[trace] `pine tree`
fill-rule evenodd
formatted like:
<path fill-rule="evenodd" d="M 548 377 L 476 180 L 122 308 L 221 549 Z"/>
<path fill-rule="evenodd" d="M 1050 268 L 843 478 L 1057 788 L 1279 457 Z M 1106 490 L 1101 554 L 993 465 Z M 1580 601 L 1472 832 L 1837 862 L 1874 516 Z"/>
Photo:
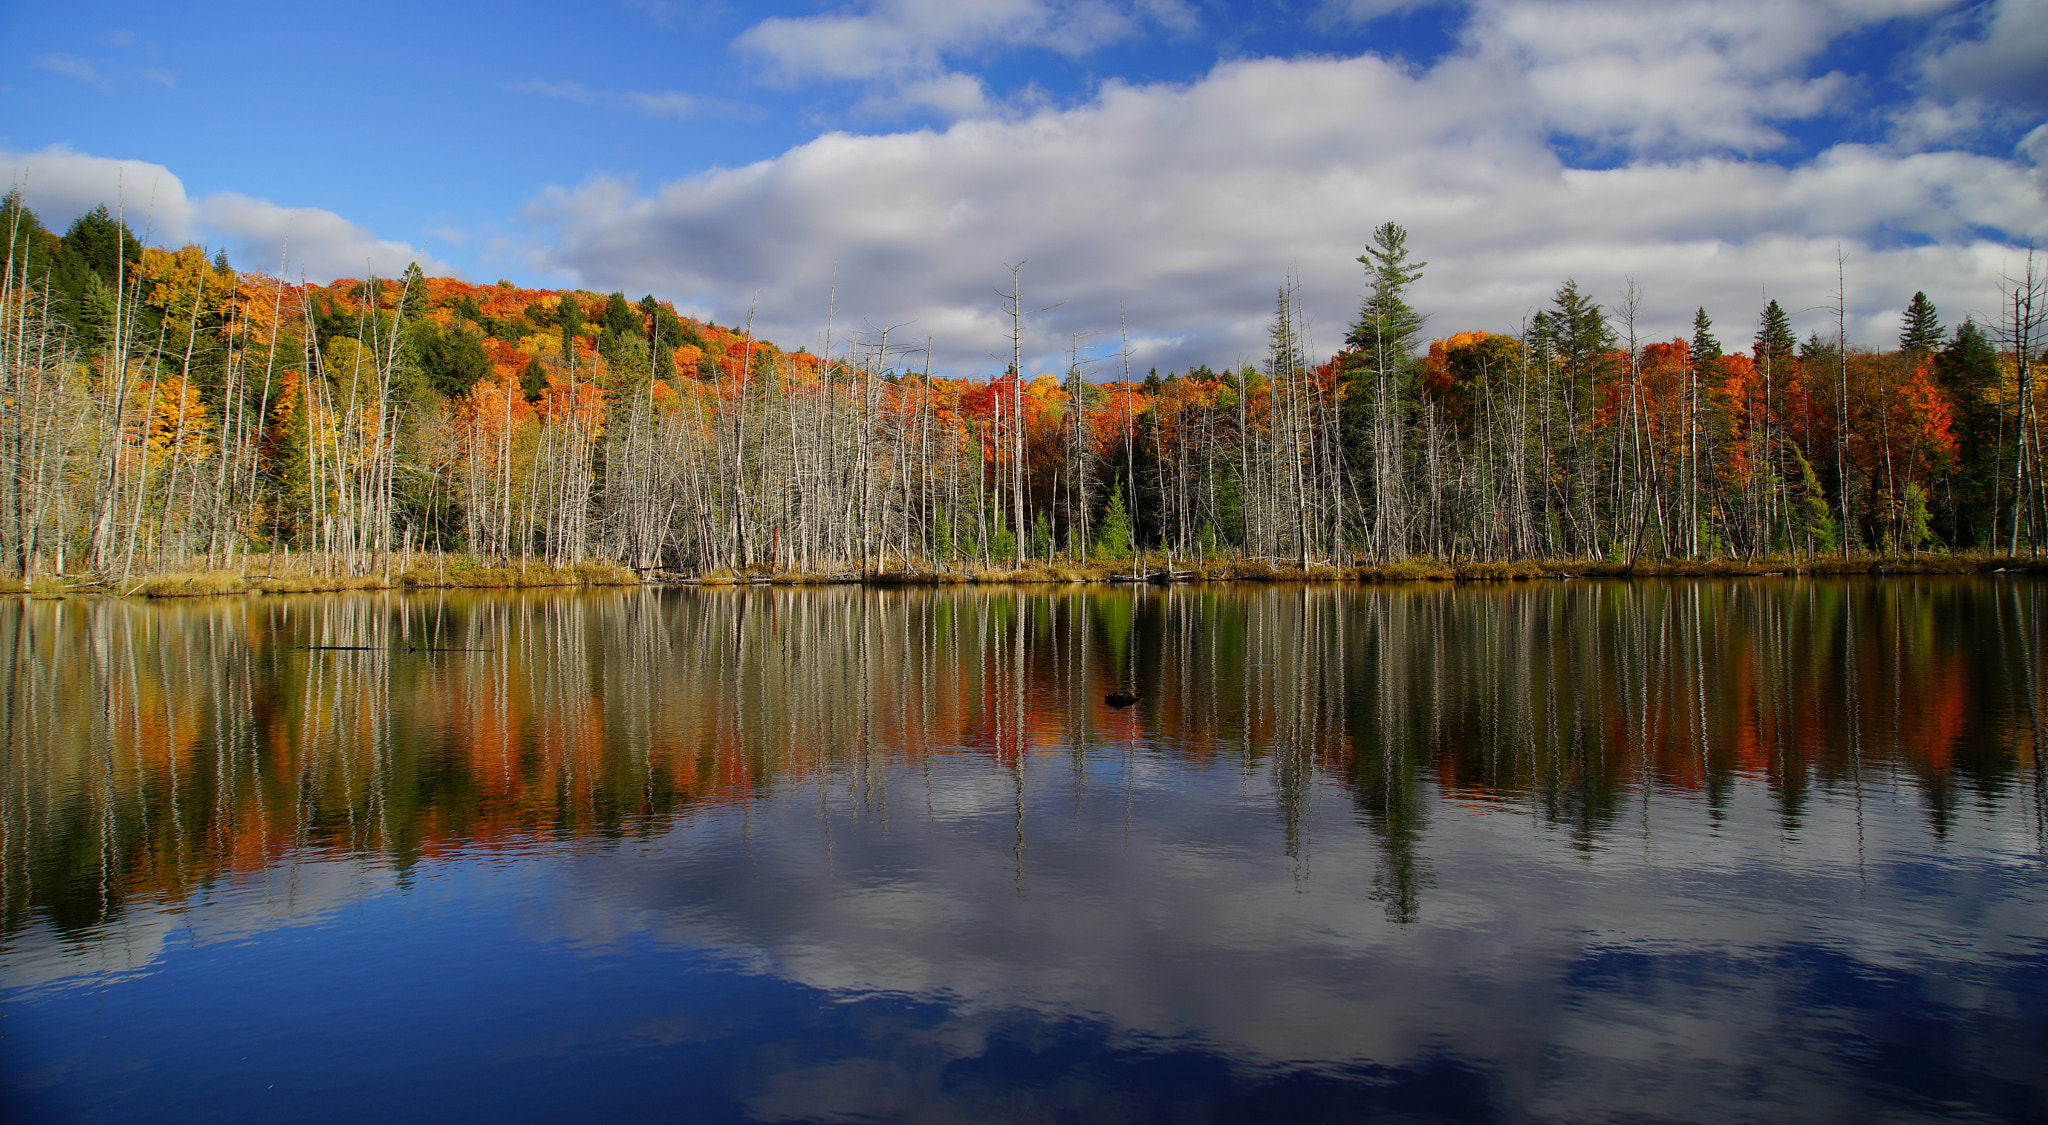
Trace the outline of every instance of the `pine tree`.
<path fill-rule="evenodd" d="M 1367 267 L 1369 289 L 1358 320 L 1347 333 L 1346 344 L 1369 354 L 1405 357 L 1412 353 L 1415 338 L 1422 328 L 1423 318 L 1405 300 L 1407 288 L 1420 279 L 1428 262 L 1408 262 L 1405 227 L 1388 221 L 1374 231 L 1374 245 L 1356 259 Z"/>
<path fill-rule="evenodd" d="M 1935 307 L 1929 302 L 1924 292 L 1916 292 L 1904 313 L 1904 326 L 1899 339 L 1900 351 L 1923 355 L 1932 354 L 1942 347 L 1944 334 L 1938 320 Z"/>
<path fill-rule="evenodd" d="M 1349 385 L 1343 425 L 1352 461 L 1369 464 L 1374 525 L 1371 540 L 1377 556 L 1392 557 L 1406 553 L 1407 500 L 1403 464 L 1402 413 L 1413 375 L 1415 342 L 1424 320 L 1405 300 L 1407 288 L 1420 278 L 1427 262 L 1409 262 L 1405 228 L 1388 221 L 1374 231 L 1373 246 L 1357 258 L 1367 269 L 1368 289 L 1358 320 L 1345 336 L 1349 354 L 1339 363 Z"/>

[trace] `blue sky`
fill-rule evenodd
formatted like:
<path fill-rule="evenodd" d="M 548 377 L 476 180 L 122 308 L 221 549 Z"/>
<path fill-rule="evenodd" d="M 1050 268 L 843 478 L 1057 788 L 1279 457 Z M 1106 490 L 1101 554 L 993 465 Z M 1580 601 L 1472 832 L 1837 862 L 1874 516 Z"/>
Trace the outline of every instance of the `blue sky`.
<path fill-rule="evenodd" d="M 1998 280 L 2048 237 L 2048 0 L 1745 0 L 1647 5 L 1581 0 L 1206 2 L 1199 0 L 885 0 L 737 5 L 601 0 L 583 5 L 12 5 L 0 10 L 0 160 L 54 227 L 116 191 L 168 241 L 227 247 L 239 265 L 274 269 L 288 232 L 292 272 L 323 278 L 421 264 L 478 279 L 651 292 L 726 323 L 754 312 L 766 336 L 816 348 L 836 281 L 840 341 L 869 320 L 933 339 L 943 367 L 972 374 L 1008 348 L 994 290 L 1018 259 L 1033 308 L 1032 351 L 1046 364 L 1091 330 L 1098 374 L 1115 375 L 1112 341 L 1127 323 L 1140 367 L 1256 359 L 1276 288 L 1297 273 L 1322 351 L 1334 347 L 1359 297 L 1357 254 L 1380 221 L 1402 222 L 1430 269 L 1416 292 L 1435 332 L 1511 328 L 1569 276 L 1613 307 L 1631 278 L 1642 292 L 1641 334 L 1671 336 L 1704 304 L 1730 341 L 1745 340 L 1766 291 L 1796 309 L 1832 301 L 1836 244 L 1848 255 L 1851 337 L 1881 345 L 1913 289 L 1926 289 L 1949 320 L 1996 314 Z"/>

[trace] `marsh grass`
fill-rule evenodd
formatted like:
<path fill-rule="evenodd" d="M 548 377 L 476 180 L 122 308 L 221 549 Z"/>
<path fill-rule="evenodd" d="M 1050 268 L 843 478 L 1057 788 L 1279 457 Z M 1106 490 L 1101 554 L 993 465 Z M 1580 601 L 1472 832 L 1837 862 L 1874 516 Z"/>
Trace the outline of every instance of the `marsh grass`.
<path fill-rule="evenodd" d="M 424 588 L 467 589 L 515 589 L 565 587 L 618 587 L 639 585 L 642 579 L 632 570 L 605 563 L 585 563 L 562 567 L 531 563 L 521 566 L 488 566 L 463 556 L 414 557 L 409 568 L 395 574 L 335 575 L 299 559 L 281 566 L 279 560 L 257 559 L 244 571 L 221 570 L 151 574 L 121 590 L 105 585 L 89 588 L 94 592 L 142 595 L 153 599 L 238 594 L 289 594 Z M 55 593 L 79 592 L 79 587 L 59 587 Z"/>
<path fill-rule="evenodd" d="M 2048 556 L 1931 553 L 1913 556 L 1683 560 L 1542 560 L 1445 562 L 1424 557 L 1374 565 L 1335 566 L 1269 558 L 1175 558 L 1168 573 L 1165 558 L 1031 561 L 1022 567 L 902 563 L 878 572 L 714 568 L 678 581 L 698 586 L 831 585 L 1076 584 L 1154 582 L 1492 582 L 1582 578 L 1685 577 L 1709 578 L 1924 574 L 2048 573 Z M 468 556 L 415 556 L 408 568 L 391 575 L 338 576 L 298 557 L 285 564 L 260 556 L 244 570 L 201 570 L 154 574 L 117 586 L 88 578 L 22 580 L 0 577 L 0 594 L 50 598 L 93 593 L 168 598 L 260 594 L 288 594 L 393 589 L 523 589 L 638 586 L 644 581 L 634 570 L 606 563 L 489 565 Z"/>
<path fill-rule="evenodd" d="M 251 587 L 241 574 L 235 571 L 215 570 L 209 571 L 175 573 L 147 576 L 141 583 L 141 594 L 151 598 L 197 597 L 247 593 Z"/>

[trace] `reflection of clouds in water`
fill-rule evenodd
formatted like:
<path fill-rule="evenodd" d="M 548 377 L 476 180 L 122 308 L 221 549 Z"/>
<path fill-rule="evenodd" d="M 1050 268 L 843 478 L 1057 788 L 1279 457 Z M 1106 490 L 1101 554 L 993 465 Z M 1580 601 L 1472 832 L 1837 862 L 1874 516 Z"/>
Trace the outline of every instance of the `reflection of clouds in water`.
<path fill-rule="evenodd" d="M 398 881 L 395 872 L 374 860 L 335 858 L 274 865 L 256 873 L 232 876 L 185 899 L 130 899 L 113 919 L 78 933 L 64 933 L 43 921 L 10 936 L 0 955 L 0 979 L 10 992 L 19 989 L 41 994 L 102 987 L 111 980 L 149 972 L 172 950 L 250 941 L 273 931 L 327 925 L 348 908 L 392 892 Z"/>
<path fill-rule="evenodd" d="M 0 979 L 45 1017 L 130 992 L 220 1028 L 238 1000 L 253 1027 L 326 1060 L 373 1040 L 403 1058 L 485 1021 L 527 1093 L 614 1061 L 657 1084 L 688 1068 L 765 1116 L 827 1117 L 850 1106 L 883 1117 L 1171 1116 L 1174 1105 L 1289 1106 L 1340 1119 L 1377 1111 L 1478 1115 L 1861 1116 L 1948 1081 L 1964 1103 L 2044 1108 L 2024 1046 L 2042 1042 L 2048 950 L 2037 810 L 2010 656 L 1972 649 L 1929 592 L 1901 602 L 1899 659 L 1850 675 L 1817 610 L 1780 629 L 1758 586 L 1549 585 L 1455 592 L 1250 590 L 1153 598 L 1140 606 L 1129 647 L 1148 699 L 1127 713 L 1102 710 L 1111 657 L 1098 631 L 1129 599 L 770 594 L 449 601 L 322 602 L 306 636 L 450 628 L 500 657 L 440 661 L 311 657 L 272 641 L 243 652 L 236 625 L 142 633 L 119 661 L 137 676 L 64 679 L 90 706 L 35 711 L 35 786 L 69 796 L 59 815 L 10 795 L 0 805 L 15 850 L 0 858 L 10 911 Z M 388 1039 L 250 1010 L 276 996 L 369 1011 L 373 995 L 407 1025 Z M 1662 621 L 1735 630 L 1741 642 L 1671 650 Z M 869 640 L 890 635 L 940 639 L 870 662 Z M 1895 686 L 1940 681 L 1944 707 L 1918 710 Z M 194 659 L 181 644 L 214 636 L 234 660 Z M 184 998 L 224 982 L 215 1010 L 194 1017 Z M 373 702 L 385 719 L 309 721 Z M 114 622 L 183 616 L 101 606 Z M 245 673 L 227 688 L 196 677 L 216 666 Z M 102 743 L 164 752 L 106 758 Z M 1751 678 L 1718 673 L 1745 651 Z M 52 658 L 51 675 L 92 665 Z"/>
<path fill-rule="evenodd" d="M 926 1047 L 955 1062 L 983 1055 L 991 1026 L 1076 1019 L 1128 1040 L 1206 1044 L 1241 1067 L 1308 1063 L 1419 1067 L 1448 1056 L 1499 1074 L 1514 1102 L 1573 1116 L 1657 1113 L 1693 1118 L 1706 1106 L 1839 1114 L 1871 1063 L 1835 1041 L 1885 1044 L 1892 1020 L 1952 1021 L 1962 1044 L 1992 982 L 2015 988 L 2048 933 L 2038 874 L 1990 863 L 2000 845 L 1994 815 L 1959 819 L 1941 857 L 1930 857 L 1916 809 L 1868 791 L 1859 824 L 1854 795 L 1831 794 L 1813 804 L 1792 849 L 1767 793 L 1738 791 L 1714 821 L 1701 801 L 1656 797 L 1637 812 L 1650 826 L 1582 850 L 1526 812 L 1503 807 L 1474 817 L 1435 807 L 1426 858 L 1440 874 L 1413 925 L 1392 924 L 1370 889 L 1380 850 L 1337 790 L 1319 789 L 1305 873 L 1285 856 L 1268 794 L 1231 799 L 1242 780 L 1229 768 L 1170 787 L 1135 784 L 1126 823 L 1122 780 L 1099 758 L 1080 794 L 1072 765 L 1043 756 L 1030 764 L 1021 879 L 1013 803 L 989 799 L 977 815 L 956 804 L 927 816 L 923 780 L 910 770 L 889 776 L 886 822 L 831 794 L 702 821 L 630 860 L 596 855 L 572 865 L 573 903 L 537 931 L 546 937 L 648 931 L 668 942 L 737 955 L 786 979 L 849 998 L 879 993 L 939 1000 L 957 1042 Z M 874 1061 L 833 1061 L 791 1076 L 760 1106 L 788 1108 L 835 1090 L 883 1113 L 918 1086 L 917 1072 Z M 1842 980 L 1887 980 L 1896 996 L 1850 992 L 1832 1003 Z M 942 775 L 934 793 L 969 789 Z M 936 772 L 987 768 L 939 761 Z"/>

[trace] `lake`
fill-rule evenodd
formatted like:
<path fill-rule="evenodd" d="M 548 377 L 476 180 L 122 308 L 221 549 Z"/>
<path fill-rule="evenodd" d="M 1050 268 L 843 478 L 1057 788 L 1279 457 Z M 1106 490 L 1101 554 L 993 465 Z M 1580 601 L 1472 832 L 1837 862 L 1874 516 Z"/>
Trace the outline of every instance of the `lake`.
<path fill-rule="evenodd" d="M 656 590 L 269 597 L 169 603 L 10 600 L 0 608 L 5 764 L 0 809 L 0 1114 L 16 1120 L 1352 1121 L 2048 1120 L 2048 876 L 2041 734 L 2048 717 L 2048 598 L 2039 579 L 1992 576 L 1419 585 Z"/>

